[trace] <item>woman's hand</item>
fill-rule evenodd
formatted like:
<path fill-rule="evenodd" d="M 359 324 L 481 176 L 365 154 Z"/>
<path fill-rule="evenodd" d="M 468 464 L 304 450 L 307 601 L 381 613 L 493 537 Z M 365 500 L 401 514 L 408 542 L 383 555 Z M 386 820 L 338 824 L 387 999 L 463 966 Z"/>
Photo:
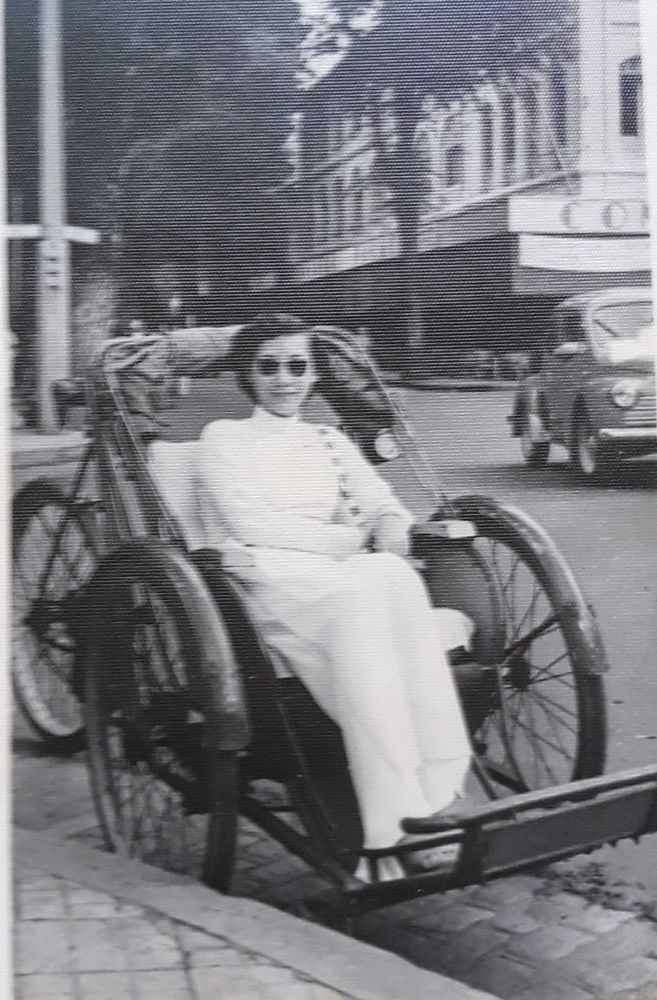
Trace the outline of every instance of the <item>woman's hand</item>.
<path fill-rule="evenodd" d="M 376 522 L 373 527 L 371 539 L 371 546 L 373 551 L 390 553 L 402 556 L 408 556 L 410 549 L 409 534 L 403 519 L 394 514 L 383 514 Z"/>

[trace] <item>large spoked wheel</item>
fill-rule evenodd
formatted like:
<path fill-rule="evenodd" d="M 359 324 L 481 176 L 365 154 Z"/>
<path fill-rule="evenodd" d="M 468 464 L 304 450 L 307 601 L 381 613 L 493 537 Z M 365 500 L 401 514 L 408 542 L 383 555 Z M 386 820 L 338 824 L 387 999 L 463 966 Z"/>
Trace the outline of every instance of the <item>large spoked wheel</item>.
<path fill-rule="evenodd" d="M 83 617 L 79 600 L 97 564 L 93 544 L 82 514 L 54 483 L 44 480 L 29 484 L 15 495 L 13 506 L 12 529 L 13 564 L 12 679 L 17 701 L 30 724 L 52 750 L 63 753 L 73 753 L 83 748 L 86 739 L 81 705 L 72 685 L 76 648 L 82 640 Z"/>
<path fill-rule="evenodd" d="M 85 693 L 92 789 L 107 848 L 128 857 L 195 877 L 222 891 L 227 890 L 233 867 L 237 827 L 238 781 L 235 749 L 221 749 L 216 686 L 209 673 L 221 670 L 231 650 L 221 642 L 208 657 L 208 637 L 217 632 L 218 618 L 202 581 L 181 554 L 153 541 L 120 549 L 103 564 L 92 584 L 93 617 L 85 660 Z"/>
<path fill-rule="evenodd" d="M 538 789 L 600 774 L 604 767 L 606 747 L 606 710 L 602 674 L 606 661 L 597 625 L 565 561 L 544 531 L 522 513 L 493 504 L 488 508 L 476 501 L 460 503 L 463 515 L 474 521 L 480 534 L 473 545 L 487 567 L 499 596 L 505 644 L 494 664 L 497 703 L 474 735 L 475 746 L 491 776 L 514 791 Z"/>
<path fill-rule="evenodd" d="M 486 702 L 479 702 L 472 735 L 475 748 L 490 777 L 499 785 L 516 793 L 599 775 L 604 767 L 606 744 L 606 715 L 602 671 L 607 665 L 597 624 L 562 556 L 544 531 L 523 513 L 475 496 L 455 501 L 459 516 L 475 523 L 479 535 L 470 544 L 486 585 L 495 599 L 500 631 L 483 662 L 478 684 Z"/>

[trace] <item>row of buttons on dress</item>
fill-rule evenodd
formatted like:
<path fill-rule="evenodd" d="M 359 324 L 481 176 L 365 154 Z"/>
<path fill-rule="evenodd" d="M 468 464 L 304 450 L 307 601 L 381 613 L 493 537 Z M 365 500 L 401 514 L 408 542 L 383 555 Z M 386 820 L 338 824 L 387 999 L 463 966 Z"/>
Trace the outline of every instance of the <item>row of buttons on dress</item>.
<path fill-rule="evenodd" d="M 355 503 L 348 486 L 347 479 L 340 456 L 329 428 L 325 426 L 318 426 L 318 432 L 326 447 L 332 464 L 336 472 L 338 483 L 338 488 L 339 494 L 346 507 L 349 514 L 354 518 L 358 518 L 362 512 L 360 507 Z"/>

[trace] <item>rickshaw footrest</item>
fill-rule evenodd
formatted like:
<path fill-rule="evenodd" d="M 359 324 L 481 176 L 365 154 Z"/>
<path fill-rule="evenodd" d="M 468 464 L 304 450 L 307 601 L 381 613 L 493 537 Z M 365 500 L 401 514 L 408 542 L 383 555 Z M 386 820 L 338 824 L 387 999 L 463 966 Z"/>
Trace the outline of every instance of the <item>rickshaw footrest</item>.
<path fill-rule="evenodd" d="M 445 810 L 431 816 L 402 819 L 401 826 L 407 834 L 427 834 L 482 825 L 493 820 L 511 817 L 533 810 L 548 809 L 552 810 L 560 805 L 592 798 L 606 792 L 625 789 L 647 782 L 657 782 L 657 764 L 644 767 L 577 781 L 536 791 L 527 792 L 497 800 L 459 812 L 457 807 L 452 814 Z"/>

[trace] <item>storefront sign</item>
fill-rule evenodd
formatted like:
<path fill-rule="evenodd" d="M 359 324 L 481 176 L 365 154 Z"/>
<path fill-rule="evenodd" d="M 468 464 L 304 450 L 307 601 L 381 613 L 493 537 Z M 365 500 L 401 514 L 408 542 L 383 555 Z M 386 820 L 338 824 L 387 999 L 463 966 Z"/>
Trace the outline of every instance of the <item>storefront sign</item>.
<path fill-rule="evenodd" d="M 609 273 L 647 271 L 651 268 L 649 237 L 612 238 L 596 237 L 568 237 L 521 234 L 519 238 L 519 253 L 518 262 L 521 267 L 536 268 L 553 271 L 592 273 Z"/>
<path fill-rule="evenodd" d="M 606 234 L 647 234 L 650 230 L 649 210 L 647 201 L 640 199 L 586 199 L 537 195 L 511 197 L 509 204 L 509 231 L 523 233 Z"/>

